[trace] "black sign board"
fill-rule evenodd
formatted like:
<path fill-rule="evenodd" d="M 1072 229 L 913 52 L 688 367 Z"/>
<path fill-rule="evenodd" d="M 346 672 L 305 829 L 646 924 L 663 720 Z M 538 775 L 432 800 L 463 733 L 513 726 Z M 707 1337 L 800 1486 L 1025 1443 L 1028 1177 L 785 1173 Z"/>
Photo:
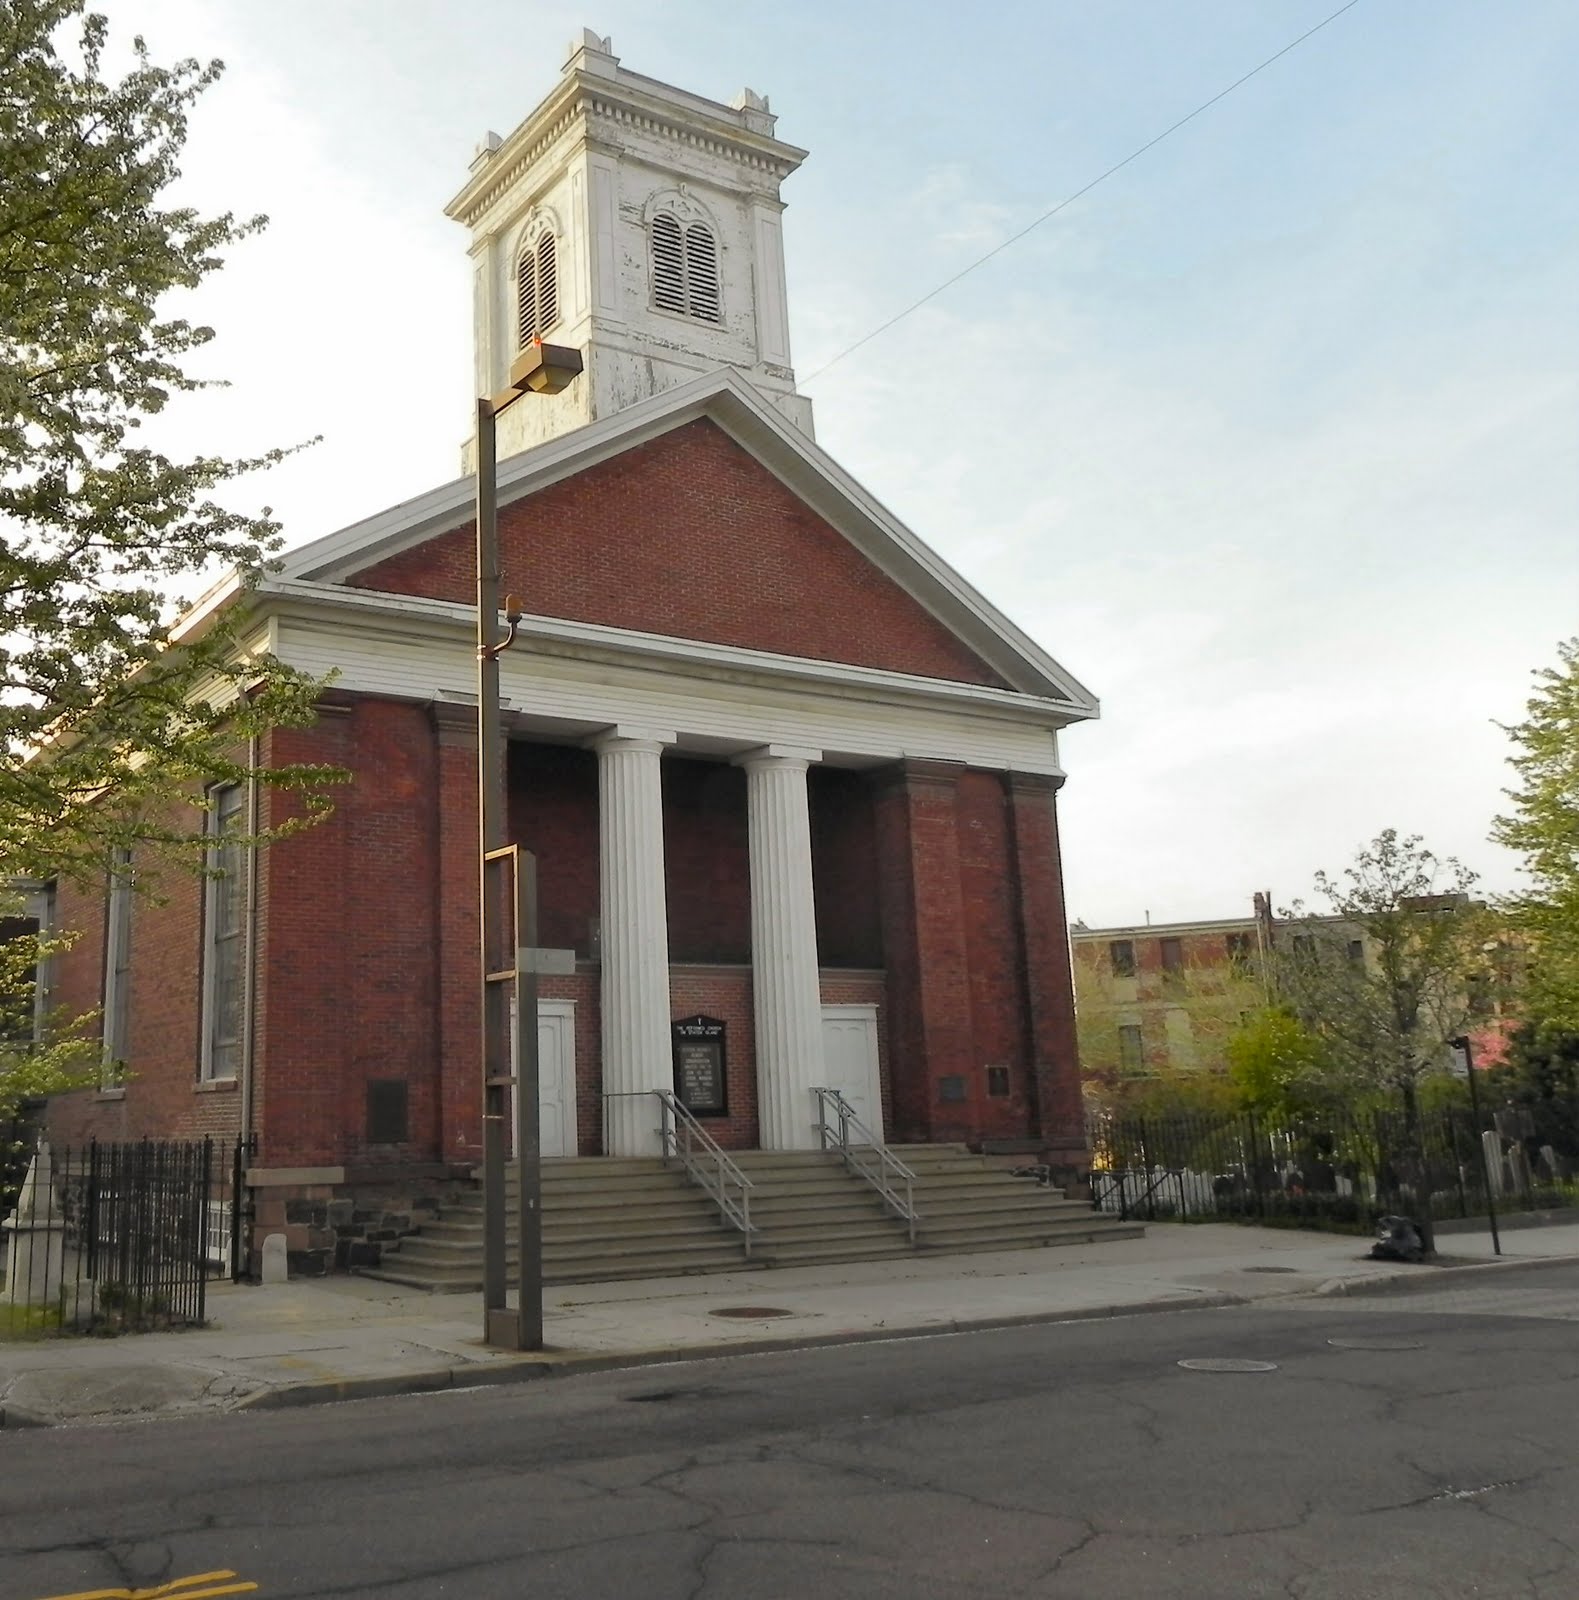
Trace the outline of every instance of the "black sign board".
<path fill-rule="evenodd" d="M 725 1053 L 725 1023 L 719 1019 L 698 1015 L 672 1023 L 674 1090 L 679 1102 L 695 1116 L 727 1116 L 727 1087 Z"/>

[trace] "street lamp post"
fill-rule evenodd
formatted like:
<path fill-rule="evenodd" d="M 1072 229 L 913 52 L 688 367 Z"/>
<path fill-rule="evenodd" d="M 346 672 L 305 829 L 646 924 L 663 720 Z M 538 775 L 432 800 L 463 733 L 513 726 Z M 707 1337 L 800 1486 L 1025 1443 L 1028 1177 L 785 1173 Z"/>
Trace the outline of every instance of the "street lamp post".
<path fill-rule="evenodd" d="M 579 351 L 534 342 L 512 366 L 508 390 L 476 400 L 476 480 L 480 955 L 482 1020 L 484 1259 L 484 1342 L 515 1350 L 540 1350 L 543 1340 L 539 1067 L 537 1042 L 536 901 L 535 861 L 529 853 L 507 846 L 505 745 L 500 716 L 499 657 L 516 639 L 523 608 L 513 594 L 505 599 L 507 629 L 500 635 L 500 583 L 497 531 L 497 470 L 495 424 L 498 416 L 525 393 L 558 393 L 583 369 Z M 515 1309 L 508 1307 L 506 1196 L 507 1137 L 512 1089 L 519 1182 L 516 1220 L 519 1245 Z M 513 1052 L 509 1023 L 514 999 Z"/>

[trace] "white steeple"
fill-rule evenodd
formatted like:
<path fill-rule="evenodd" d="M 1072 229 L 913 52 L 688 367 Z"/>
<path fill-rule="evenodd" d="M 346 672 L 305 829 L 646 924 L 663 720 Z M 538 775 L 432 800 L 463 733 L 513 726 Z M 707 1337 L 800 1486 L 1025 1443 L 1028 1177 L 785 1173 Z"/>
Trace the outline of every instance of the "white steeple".
<path fill-rule="evenodd" d="M 564 392 L 515 404 L 499 419 L 499 453 L 509 455 L 603 417 L 719 365 L 735 366 L 796 424 L 811 433 L 811 401 L 797 394 L 790 356 L 779 188 L 807 153 L 777 140 L 767 99 L 746 88 L 727 106 L 622 69 L 609 40 L 586 29 L 572 44 L 558 84 L 507 139 L 489 132 L 476 148 L 469 181 L 445 210 L 472 233 L 477 393 L 504 389 L 511 363 L 533 336 L 581 350 L 586 370 Z"/>

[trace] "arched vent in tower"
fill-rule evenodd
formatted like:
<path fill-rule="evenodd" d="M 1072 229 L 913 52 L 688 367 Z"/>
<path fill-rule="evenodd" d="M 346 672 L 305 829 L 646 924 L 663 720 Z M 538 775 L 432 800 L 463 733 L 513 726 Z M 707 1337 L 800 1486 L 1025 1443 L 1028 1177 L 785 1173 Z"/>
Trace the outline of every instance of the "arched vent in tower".
<path fill-rule="evenodd" d="M 517 278 L 518 343 L 523 348 L 543 335 L 558 319 L 556 246 L 553 234 L 545 232 L 535 242 L 524 245 L 518 259 Z"/>
<path fill-rule="evenodd" d="M 714 323 L 721 321 L 721 308 L 717 248 L 713 234 L 705 224 L 695 221 L 682 228 L 679 218 L 662 210 L 652 217 L 653 304 L 659 309 Z"/>
<path fill-rule="evenodd" d="M 660 309 L 683 314 L 687 311 L 685 285 L 685 251 L 679 222 L 672 214 L 658 213 L 652 220 L 653 282 L 654 303 Z"/>
<path fill-rule="evenodd" d="M 537 261 L 539 333 L 545 332 L 558 321 L 556 250 L 554 235 L 546 232 L 538 243 L 536 253 Z"/>
<path fill-rule="evenodd" d="M 718 322 L 720 306 L 716 248 L 711 232 L 700 223 L 692 223 L 685 231 L 685 253 L 687 289 L 687 307 L 689 314 L 702 320 Z"/>

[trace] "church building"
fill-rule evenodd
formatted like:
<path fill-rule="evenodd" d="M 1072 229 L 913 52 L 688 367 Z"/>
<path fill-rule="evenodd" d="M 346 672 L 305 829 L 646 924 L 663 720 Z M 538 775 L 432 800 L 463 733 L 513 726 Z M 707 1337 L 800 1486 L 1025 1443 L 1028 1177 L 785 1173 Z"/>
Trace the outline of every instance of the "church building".
<path fill-rule="evenodd" d="M 781 190 L 806 153 L 780 139 L 767 99 L 745 90 L 727 106 L 626 70 L 605 38 L 577 39 L 555 87 L 511 135 L 485 137 L 448 212 L 471 241 L 478 394 L 504 390 L 512 363 L 535 339 L 580 351 L 584 371 L 558 394 L 527 396 L 498 419 L 499 537 L 504 588 L 523 597 L 521 641 L 501 657 L 510 836 L 537 857 L 543 1155 L 584 1160 L 658 1153 L 655 1092 L 674 1093 L 725 1150 L 805 1151 L 819 1144 L 817 1089 L 838 1088 L 877 1141 L 1010 1151 L 1073 1175 L 1087 1164 L 1056 815 L 1062 729 L 1098 714 L 1093 696 L 820 448 L 791 361 Z M 255 1133 L 252 1178 L 280 1193 L 340 1194 L 472 1171 L 480 1156 L 474 483 L 470 458 L 459 478 L 295 550 L 253 591 L 222 583 L 180 625 L 189 633 L 244 605 L 249 646 L 331 680 L 313 725 L 265 739 L 263 762 L 323 762 L 348 770 L 329 819 L 251 855 L 226 840 L 289 814 L 290 796 L 240 787 L 210 797 L 216 876 L 148 902 L 109 886 L 100 900 L 61 890 L 57 916 L 87 935 L 58 961 L 54 1000 L 105 1009 L 106 1050 L 128 1073 L 51 1108 L 56 1138 Z"/>

